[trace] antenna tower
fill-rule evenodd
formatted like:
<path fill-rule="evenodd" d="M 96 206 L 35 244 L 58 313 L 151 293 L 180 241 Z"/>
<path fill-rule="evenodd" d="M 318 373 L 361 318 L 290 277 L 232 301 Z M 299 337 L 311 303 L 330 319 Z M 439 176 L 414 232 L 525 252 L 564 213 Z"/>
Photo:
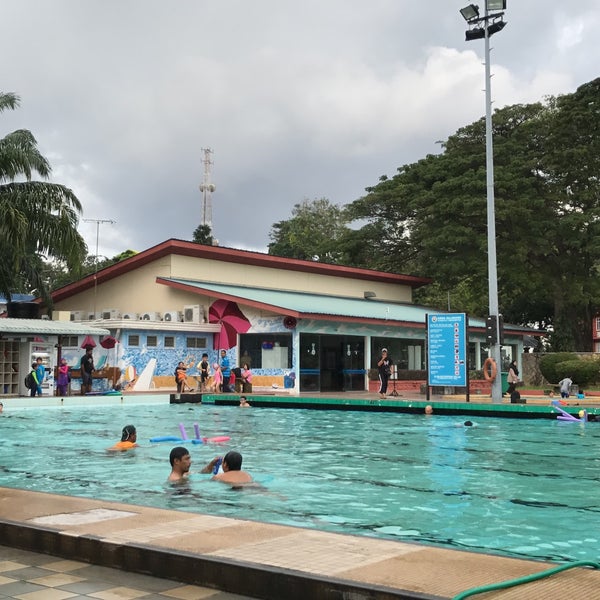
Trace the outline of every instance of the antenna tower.
<path fill-rule="evenodd" d="M 211 181 L 211 167 L 213 163 L 212 158 L 213 151 L 209 148 L 203 148 L 202 150 L 204 154 L 204 176 L 203 183 L 198 187 L 202 193 L 202 212 L 201 219 L 202 225 L 206 225 L 212 229 L 212 192 L 216 191 L 216 186 Z"/>

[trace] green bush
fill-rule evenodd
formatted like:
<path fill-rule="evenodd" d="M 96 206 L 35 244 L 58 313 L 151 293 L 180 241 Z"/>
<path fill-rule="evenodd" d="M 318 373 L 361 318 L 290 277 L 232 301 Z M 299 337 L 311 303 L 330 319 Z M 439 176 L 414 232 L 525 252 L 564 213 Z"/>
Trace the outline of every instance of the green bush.
<path fill-rule="evenodd" d="M 556 383 L 565 376 L 557 372 L 556 365 L 563 362 L 570 361 L 577 361 L 579 360 L 576 354 L 567 352 L 561 352 L 559 353 L 549 353 L 543 356 L 540 360 L 539 367 L 542 374 L 549 383 Z"/>
<path fill-rule="evenodd" d="M 558 363 L 555 366 L 558 377 L 557 382 L 566 377 L 570 377 L 574 383 L 580 386 L 580 388 L 596 383 L 600 378 L 600 363 L 596 360 L 587 360 L 578 359 L 574 360 L 570 360 Z"/>

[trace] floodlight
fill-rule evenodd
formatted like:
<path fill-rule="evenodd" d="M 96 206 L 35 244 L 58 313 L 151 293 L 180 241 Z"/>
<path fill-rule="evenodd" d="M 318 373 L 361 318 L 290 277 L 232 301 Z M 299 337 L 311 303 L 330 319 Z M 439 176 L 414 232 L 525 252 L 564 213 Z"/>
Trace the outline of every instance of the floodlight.
<path fill-rule="evenodd" d="M 482 28 L 477 27 L 479 28 L 473 28 L 466 31 L 466 41 L 470 41 L 485 38 L 485 30 Z"/>
<path fill-rule="evenodd" d="M 506 0 L 486 0 L 486 4 L 488 12 L 489 11 L 499 11 L 506 10 Z"/>
<path fill-rule="evenodd" d="M 466 21 L 470 21 L 471 20 L 479 17 L 479 6 L 471 4 L 466 7 L 460 10 L 461 14 Z"/>
<path fill-rule="evenodd" d="M 488 35 L 491 36 L 496 33 L 500 31 L 504 28 L 506 24 L 505 22 L 501 20 L 497 20 L 490 24 L 488 28 Z"/>

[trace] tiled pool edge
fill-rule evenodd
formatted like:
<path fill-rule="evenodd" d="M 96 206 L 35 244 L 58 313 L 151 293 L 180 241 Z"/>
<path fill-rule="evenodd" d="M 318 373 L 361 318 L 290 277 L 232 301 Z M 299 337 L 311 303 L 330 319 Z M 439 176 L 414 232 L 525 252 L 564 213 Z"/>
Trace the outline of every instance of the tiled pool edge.
<path fill-rule="evenodd" d="M 311 598 L 326 600 L 446 600 L 467 589 L 509 579 L 520 578 L 548 569 L 553 563 L 506 557 L 342 534 L 319 532 L 299 527 L 277 525 L 43 493 L 0 487 L 0 543 L 6 546 L 121 570 L 268 600 L 297 600 Z M 598 597 L 585 595 L 585 590 L 600 590 L 600 572 L 577 569 L 552 585 L 552 591 L 570 582 L 564 579 L 569 577 L 577 592 L 567 597 Z M 64 519 L 78 515 L 95 514 L 102 511 L 127 511 L 130 515 L 112 519 Z M 537 595 L 520 597 L 556 600 L 566 597 L 535 588 Z M 33 520 L 41 517 L 51 524 L 37 525 Z"/>
<path fill-rule="evenodd" d="M 423 399 L 399 398 L 380 398 L 320 396 L 311 397 L 283 396 L 253 396 L 247 397 L 253 407 L 260 408 L 270 407 L 275 408 L 329 410 L 342 410 L 401 413 L 410 414 L 424 414 L 425 407 L 430 404 L 433 408 L 433 415 L 496 417 L 528 419 L 550 419 L 555 420 L 560 413 L 547 402 L 535 400 L 530 404 L 519 404 L 482 402 L 458 400 L 446 400 L 442 398 L 428 401 Z M 220 406 L 233 406 L 239 403 L 238 396 L 206 394 L 202 397 L 202 404 Z M 573 405 L 561 407 L 567 412 L 576 417 L 581 409 L 586 409 L 590 415 L 600 415 L 600 408 L 597 404 L 593 405 L 588 404 L 584 405 Z"/>
<path fill-rule="evenodd" d="M 230 559 L 220 559 L 183 551 L 155 547 L 142 544 L 116 544 L 91 535 L 74 535 L 39 526 L 34 526 L 0 518 L 0 538 L 2 545 L 131 572 L 175 581 L 192 585 L 199 585 L 233 593 L 247 595 L 266 600 L 305 600 L 310 597 L 322 600 L 337 600 L 349 598 L 353 600 L 446 600 L 444 597 L 360 583 L 342 579 L 317 576 L 303 572 L 241 562 Z"/>

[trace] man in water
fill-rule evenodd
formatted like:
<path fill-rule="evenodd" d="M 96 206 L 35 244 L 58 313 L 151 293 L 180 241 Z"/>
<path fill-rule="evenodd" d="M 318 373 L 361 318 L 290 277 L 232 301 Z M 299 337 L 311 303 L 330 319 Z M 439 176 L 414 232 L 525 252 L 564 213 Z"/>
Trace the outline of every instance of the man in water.
<path fill-rule="evenodd" d="M 176 447 L 171 450 L 169 458 L 172 469 L 168 479 L 169 482 L 181 482 L 186 479 L 187 479 L 192 462 L 189 452 L 186 448 L 179 446 L 181 447 Z"/>
<path fill-rule="evenodd" d="M 229 451 L 222 459 L 222 468 L 223 472 L 213 475 L 212 480 L 235 485 L 253 483 L 251 475 L 241 469 L 242 463 L 242 456 L 239 452 L 233 451 Z M 212 473 L 221 457 L 217 456 L 208 463 L 201 471 L 201 473 Z"/>

